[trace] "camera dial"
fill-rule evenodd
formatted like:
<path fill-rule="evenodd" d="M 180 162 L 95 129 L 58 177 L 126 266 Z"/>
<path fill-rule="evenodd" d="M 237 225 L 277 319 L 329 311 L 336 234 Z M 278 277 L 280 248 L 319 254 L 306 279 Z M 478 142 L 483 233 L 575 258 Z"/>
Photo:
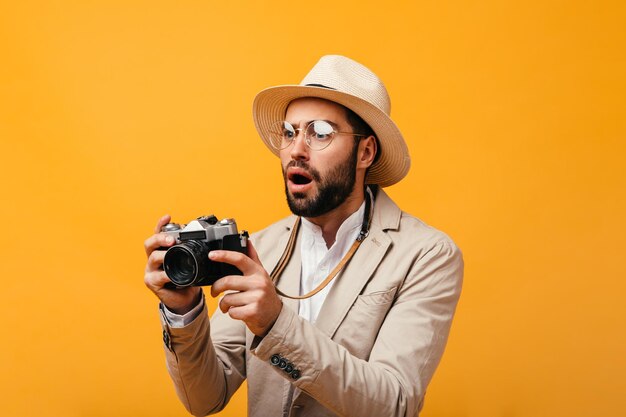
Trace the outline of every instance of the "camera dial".
<path fill-rule="evenodd" d="M 217 217 L 213 215 L 208 215 L 210 216 L 202 216 L 197 218 L 198 221 L 204 221 L 211 225 L 215 225 L 218 221 Z"/>
<path fill-rule="evenodd" d="M 168 223 L 161 228 L 161 232 L 169 232 L 179 230 L 181 230 L 185 225 L 182 226 L 177 223 Z"/>

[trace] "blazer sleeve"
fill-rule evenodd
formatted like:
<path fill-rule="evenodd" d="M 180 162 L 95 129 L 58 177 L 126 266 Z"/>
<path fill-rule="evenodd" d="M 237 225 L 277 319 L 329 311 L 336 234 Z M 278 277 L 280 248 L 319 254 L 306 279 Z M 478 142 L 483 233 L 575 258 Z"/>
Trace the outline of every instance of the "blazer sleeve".
<path fill-rule="evenodd" d="M 442 356 L 461 288 L 463 269 L 462 252 L 450 241 L 443 241 L 436 244 L 422 256 L 414 262 L 396 295 L 394 302 L 382 324 L 368 360 L 359 359 L 292 310 L 283 308 L 276 322 L 268 334 L 262 339 L 253 340 L 251 353 L 263 360 L 271 362 L 272 356 L 287 357 L 300 372 L 294 384 L 327 408 L 342 416 L 380 415 L 385 416 L 416 416 L 421 408 L 425 390 Z M 294 379 L 276 365 L 275 370 L 286 378 Z"/>
<path fill-rule="evenodd" d="M 218 309 L 209 321 L 206 304 L 199 316 L 186 326 L 181 328 L 170 327 L 161 312 L 161 321 L 164 333 L 164 344 L 167 368 L 179 398 L 188 411 L 195 416 L 203 416 L 218 412 L 224 408 L 232 396 L 246 378 L 245 335 L 245 326 L 242 322 L 233 320 Z"/>

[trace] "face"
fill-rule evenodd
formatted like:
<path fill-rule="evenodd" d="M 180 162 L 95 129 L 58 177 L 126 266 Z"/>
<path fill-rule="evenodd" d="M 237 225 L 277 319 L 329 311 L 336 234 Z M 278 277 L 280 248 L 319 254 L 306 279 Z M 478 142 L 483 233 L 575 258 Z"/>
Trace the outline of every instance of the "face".
<path fill-rule="evenodd" d="M 326 149 L 313 151 L 305 143 L 304 135 L 301 131 L 293 144 L 280 151 L 288 205 L 294 214 L 310 218 L 321 216 L 340 206 L 354 191 L 356 182 L 358 143 L 358 139 L 350 135 L 337 135 Z M 352 129 L 346 119 L 345 109 L 338 104 L 325 100 L 313 98 L 303 98 L 291 102 L 287 110 L 285 120 L 298 128 L 304 128 L 312 120 L 326 120 L 335 125 L 337 131 L 351 133 Z"/>

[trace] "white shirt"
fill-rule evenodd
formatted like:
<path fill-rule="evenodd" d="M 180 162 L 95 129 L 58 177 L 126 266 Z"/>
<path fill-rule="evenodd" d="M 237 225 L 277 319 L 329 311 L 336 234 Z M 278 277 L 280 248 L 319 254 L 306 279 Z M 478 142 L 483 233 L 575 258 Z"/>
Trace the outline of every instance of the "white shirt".
<path fill-rule="evenodd" d="M 348 217 L 339 227 L 335 241 L 331 247 L 327 248 L 320 227 L 302 217 L 301 269 L 300 288 L 300 295 L 304 295 L 317 287 L 339 263 L 348 251 L 356 239 L 362 226 L 365 208 L 365 202 L 363 202 L 357 211 Z M 299 315 L 314 324 L 320 310 L 334 282 L 335 278 L 323 290 L 311 297 L 303 300 L 299 300 Z M 171 327 L 184 327 L 196 318 L 203 309 L 205 302 L 203 293 L 200 303 L 187 313 L 183 315 L 174 314 L 162 304 L 160 306 L 168 322 Z"/>
<path fill-rule="evenodd" d="M 340 262 L 355 241 L 361 229 L 365 207 L 363 202 L 359 209 L 347 218 L 338 229 L 335 241 L 331 247 L 327 248 L 326 243 L 323 237 L 321 228 L 304 218 L 302 220 L 301 261 L 300 295 L 304 295 L 316 288 Z M 334 283 L 334 278 L 325 288 L 310 298 L 299 300 L 299 315 L 314 324 L 328 294 Z"/>

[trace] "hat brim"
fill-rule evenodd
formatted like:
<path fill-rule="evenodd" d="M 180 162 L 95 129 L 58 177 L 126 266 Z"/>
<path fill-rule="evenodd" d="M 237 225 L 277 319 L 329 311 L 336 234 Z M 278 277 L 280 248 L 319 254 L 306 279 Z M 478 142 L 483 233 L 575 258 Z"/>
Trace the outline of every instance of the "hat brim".
<path fill-rule="evenodd" d="M 364 120 L 374 131 L 379 143 L 379 157 L 369 170 L 365 182 L 369 184 L 376 184 L 382 187 L 393 185 L 406 176 L 410 167 L 410 158 L 407 146 L 400 131 L 393 121 L 380 109 L 366 101 L 352 95 L 335 90 L 322 87 L 295 85 L 286 85 L 267 88 L 260 92 L 256 97 L 253 104 L 253 116 L 256 128 L 265 144 L 276 156 L 280 152 L 272 147 L 269 138 L 269 134 L 272 124 L 285 118 L 286 110 L 290 102 L 298 98 L 311 97 L 326 99 L 342 105 L 352 110 Z"/>

